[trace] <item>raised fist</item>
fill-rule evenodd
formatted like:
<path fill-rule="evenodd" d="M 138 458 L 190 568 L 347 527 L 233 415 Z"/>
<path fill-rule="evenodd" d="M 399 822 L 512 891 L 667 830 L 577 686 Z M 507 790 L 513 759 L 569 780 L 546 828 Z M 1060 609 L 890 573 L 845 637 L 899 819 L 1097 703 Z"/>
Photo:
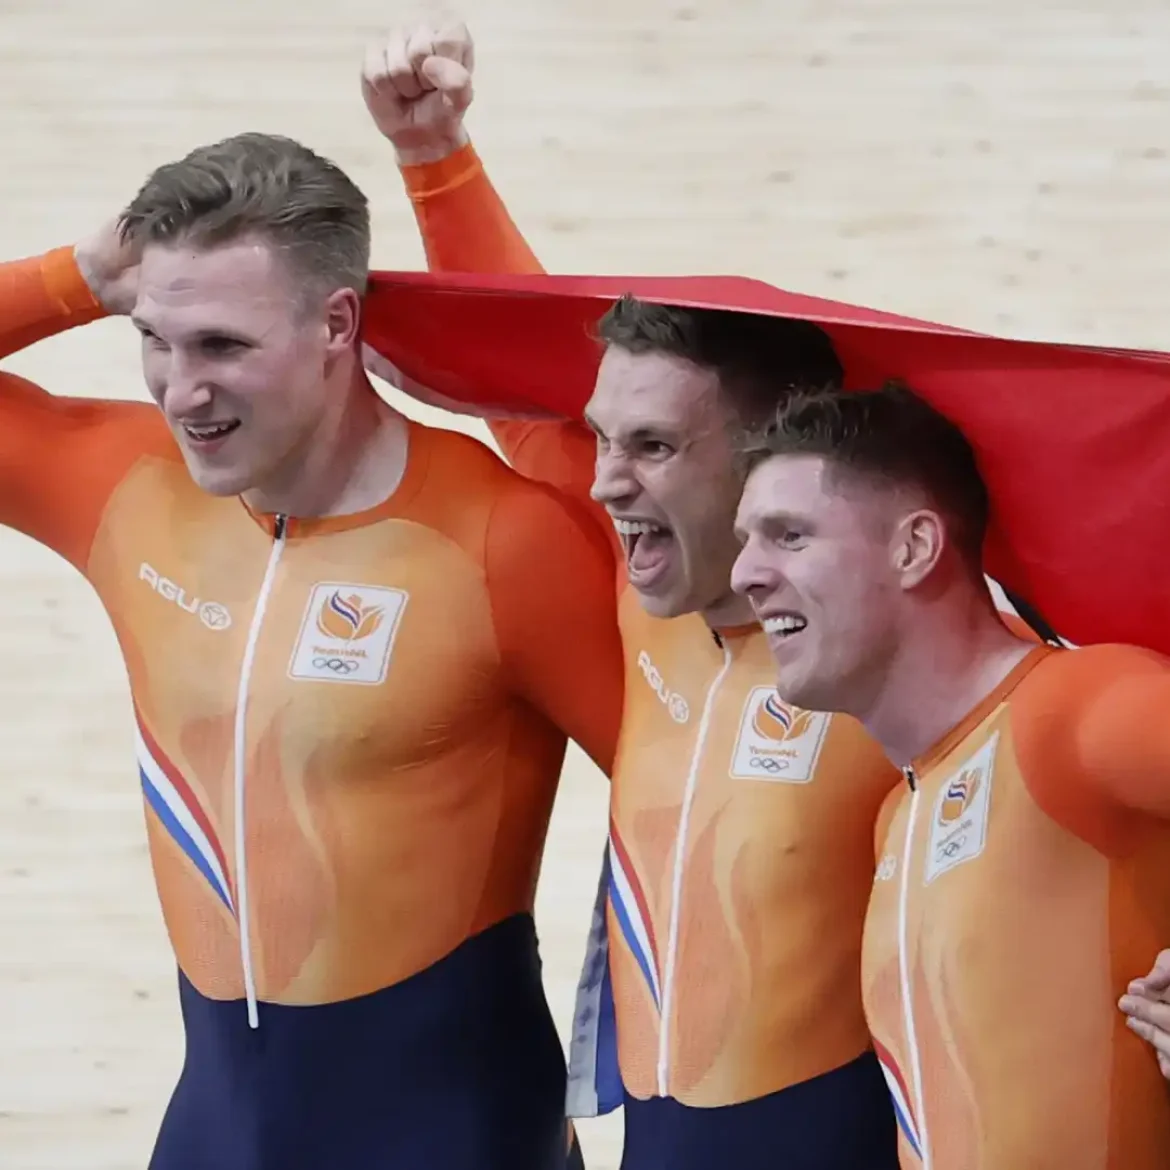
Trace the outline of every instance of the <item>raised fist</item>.
<path fill-rule="evenodd" d="M 439 161 L 468 142 L 462 118 L 472 99 L 473 42 L 464 23 L 422 22 L 393 31 L 387 39 L 372 44 L 366 52 L 362 74 L 363 97 L 378 130 L 394 144 L 401 165 Z"/>

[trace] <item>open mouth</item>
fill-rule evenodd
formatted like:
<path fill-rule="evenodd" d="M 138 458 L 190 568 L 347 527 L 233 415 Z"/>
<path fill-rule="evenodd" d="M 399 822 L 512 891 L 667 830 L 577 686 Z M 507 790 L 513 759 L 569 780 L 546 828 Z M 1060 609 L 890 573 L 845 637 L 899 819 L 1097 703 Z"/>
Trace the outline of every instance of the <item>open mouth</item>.
<path fill-rule="evenodd" d="M 186 423 L 182 424 L 184 433 L 193 444 L 209 444 L 225 438 L 236 430 L 240 425 L 240 420 L 227 420 L 229 421 L 201 424 Z"/>
<path fill-rule="evenodd" d="M 628 570 L 632 583 L 646 585 L 666 568 L 674 537 L 669 528 L 651 521 L 623 519 L 615 517 L 613 521 L 625 550 Z"/>
<path fill-rule="evenodd" d="M 762 628 L 767 635 L 783 639 L 797 634 L 806 628 L 807 620 L 800 615 L 793 613 L 782 613 L 769 616 L 761 619 Z"/>

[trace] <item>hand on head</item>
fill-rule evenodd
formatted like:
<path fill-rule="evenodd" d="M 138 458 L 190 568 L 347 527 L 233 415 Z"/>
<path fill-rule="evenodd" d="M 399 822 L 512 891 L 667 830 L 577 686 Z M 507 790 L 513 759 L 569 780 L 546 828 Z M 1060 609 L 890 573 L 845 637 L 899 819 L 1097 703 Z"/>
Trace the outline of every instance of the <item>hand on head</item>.
<path fill-rule="evenodd" d="M 123 240 L 120 228 L 121 220 L 120 216 L 103 225 L 100 229 L 74 246 L 76 261 L 92 293 L 108 312 L 127 316 L 134 307 L 137 297 L 140 258 L 140 249 Z"/>

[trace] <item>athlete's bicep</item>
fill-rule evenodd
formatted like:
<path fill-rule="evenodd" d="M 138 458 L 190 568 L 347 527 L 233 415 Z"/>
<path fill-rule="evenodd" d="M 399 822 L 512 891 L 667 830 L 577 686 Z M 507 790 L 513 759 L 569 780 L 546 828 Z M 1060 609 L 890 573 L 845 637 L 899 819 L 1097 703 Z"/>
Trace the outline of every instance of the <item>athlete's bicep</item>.
<path fill-rule="evenodd" d="M 545 487 L 518 483 L 503 495 L 493 509 L 487 540 L 486 567 L 498 639 L 508 673 L 518 693 L 576 742 L 609 775 L 621 720 L 624 672 L 611 558 L 605 540 L 574 502 Z"/>
<path fill-rule="evenodd" d="M 424 245 L 429 269 L 438 272 L 462 272 L 528 274 L 544 272 L 542 266 L 511 217 L 472 146 L 468 145 L 440 162 L 404 167 L 402 173 Z"/>

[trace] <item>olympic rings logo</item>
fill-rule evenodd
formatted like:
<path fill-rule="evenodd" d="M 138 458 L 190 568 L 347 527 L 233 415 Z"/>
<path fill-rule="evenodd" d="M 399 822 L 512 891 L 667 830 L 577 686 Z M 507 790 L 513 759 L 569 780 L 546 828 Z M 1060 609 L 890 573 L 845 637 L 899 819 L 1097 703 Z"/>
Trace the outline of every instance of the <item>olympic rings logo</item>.
<path fill-rule="evenodd" d="M 319 656 L 312 660 L 313 667 L 317 669 L 326 669 L 341 675 L 351 674 L 360 668 L 360 663 L 356 660 Z"/>
<path fill-rule="evenodd" d="M 949 840 L 938 848 L 938 852 L 944 857 L 948 859 L 953 858 L 962 850 L 966 843 L 967 839 L 967 835 L 963 833 Z"/>
<path fill-rule="evenodd" d="M 789 761 L 763 755 L 753 755 L 750 760 L 749 767 L 772 774 L 776 774 L 787 770 L 790 766 Z"/>

